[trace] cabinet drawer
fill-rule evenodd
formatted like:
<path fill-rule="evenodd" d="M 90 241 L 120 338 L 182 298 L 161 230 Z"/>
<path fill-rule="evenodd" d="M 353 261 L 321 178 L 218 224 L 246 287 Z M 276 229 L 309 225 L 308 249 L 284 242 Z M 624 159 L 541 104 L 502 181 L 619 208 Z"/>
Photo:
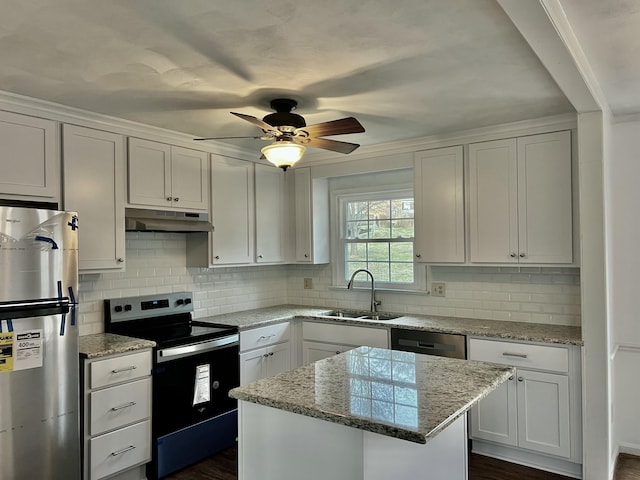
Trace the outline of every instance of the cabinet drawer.
<path fill-rule="evenodd" d="M 151 351 L 146 351 L 92 362 L 90 366 L 90 388 L 93 389 L 139 378 L 149 376 L 151 372 Z"/>
<path fill-rule="evenodd" d="M 151 417 L 151 377 L 90 393 L 90 435 L 95 435 L 127 425 Z"/>
<path fill-rule="evenodd" d="M 303 339 L 316 341 L 357 346 L 368 346 L 382 348 L 388 348 L 388 332 L 386 329 L 333 324 L 313 322 L 303 322 Z"/>
<path fill-rule="evenodd" d="M 290 340 L 290 322 L 284 322 L 278 324 L 262 327 L 240 332 L 240 350 L 243 351 L 249 350 L 255 348 L 262 347 Z"/>
<path fill-rule="evenodd" d="M 469 359 L 509 365 L 519 367 L 569 373 L 569 352 L 566 347 L 558 346 L 537 345 L 522 343 L 497 341 L 472 338 L 469 343 Z"/>
<path fill-rule="evenodd" d="M 151 459 L 151 424 L 149 420 L 91 439 L 89 443 L 90 461 L 90 480 L 96 480 L 133 466 L 147 462 Z"/>

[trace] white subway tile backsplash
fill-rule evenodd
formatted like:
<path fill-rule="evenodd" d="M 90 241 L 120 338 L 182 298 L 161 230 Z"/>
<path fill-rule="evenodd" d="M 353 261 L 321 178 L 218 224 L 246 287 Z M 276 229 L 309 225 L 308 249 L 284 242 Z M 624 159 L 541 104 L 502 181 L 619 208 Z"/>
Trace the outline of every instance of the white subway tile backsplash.
<path fill-rule="evenodd" d="M 126 272 L 80 275 L 80 334 L 103 332 L 103 300 L 107 298 L 186 291 L 194 291 L 195 317 L 202 317 L 287 303 L 331 308 L 368 309 L 370 297 L 368 292 L 332 288 L 331 266 L 327 265 L 252 266 L 233 268 L 186 268 L 186 238 L 184 234 L 131 232 L 126 234 Z M 579 269 L 560 267 L 531 267 L 433 266 L 431 280 L 447 282 L 446 298 L 432 297 L 426 294 L 404 294 L 385 291 L 377 293 L 382 302 L 382 310 L 391 312 L 575 325 L 580 325 L 580 282 Z M 303 278 L 313 278 L 313 288 L 306 291 L 303 287 Z"/>

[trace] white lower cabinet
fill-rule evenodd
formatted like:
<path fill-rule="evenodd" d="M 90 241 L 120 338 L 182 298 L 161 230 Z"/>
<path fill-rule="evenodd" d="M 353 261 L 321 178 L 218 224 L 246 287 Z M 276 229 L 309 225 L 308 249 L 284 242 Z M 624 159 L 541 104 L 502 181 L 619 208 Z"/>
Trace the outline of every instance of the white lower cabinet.
<path fill-rule="evenodd" d="M 82 394 L 82 472 L 84 480 L 97 480 L 105 478 L 129 480 L 145 478 L 145 464 L 151 460 L 151 400 L 152 390 L 151 367 L 151 349 L 132 353 L 84 360 L 81 364 Z"/>
<path fill-rule="evenodd" d="M 381 348 L 389 348 L 389 330 L 385 328 L 367 327 L 329 323 L 304 321 L 302 327 L 302 335 L 303 339 L 302 354 L 303 364 L 311 363 L 346 351 L 361 346 L 367 346 Z"/>
<path fill-rule="evenodd" d="M 243 385 L 290 370 L 292 366 L 291 356 L 292 356 L 290 337 L 290 322 L 284 322 L 279 324 L 271 325 L 240 332 L 240 384 Z"/>
<path fill-rule="evenodd" d="M 517 366 L 516 374 L 472 408 L 470 412 L 470 435 L 473 440 L 474 451 L 504 458 L 571 476 L 579 476 L 581 472 L 581 456 L 580 348 L 575 346 L 534 344 L 472 338 L 469 341 L 469 359 Z"/>

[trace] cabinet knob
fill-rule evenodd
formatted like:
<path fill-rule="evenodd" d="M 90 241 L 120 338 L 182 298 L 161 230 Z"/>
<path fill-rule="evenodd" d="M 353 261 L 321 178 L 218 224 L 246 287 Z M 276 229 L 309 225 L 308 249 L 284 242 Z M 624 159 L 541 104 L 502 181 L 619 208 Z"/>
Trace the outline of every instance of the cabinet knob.
<path fill-rule="evenodd" d="M 514 377 L 512 376 L 510 376 L 509 379 L 509 381 L 512 381 Z"/>
<path fill-rule="evenodd" d="M 510 257 L 515 258 L 516 258 L 517 255 L 515 253 L 511 253 L 510 256 Z"/>
<path fill-rule="evenodd" d="M 269 356 L 273 356 L 274 354 L 275 353 L 271 352 L 270 351 Z"/>
<path fill-rule="evenodd" d="M 121 257 L 117 259 L 117 262 L 120 263 L 124 263 L 125 259 L 124 261 L 124 258 Z"/>
<path fill-rule="evenodd" d="M 519 376 L 518 379 L 519 382 L 523 382 L 524 378 L 521 376 Z"/>
<path fill-rule="evenodd" d="M 522 258 L 525 257 L 525 253 L 521 253 L 518 255 Z"/>
<path fill-rule="evenodd" d="M 263 354 L 263 358 L 264 356 L 265 358 L 269 356 L 268 354 Z"/>
<path fill-rule="evenodd" d="M 174 202 L 178 202 L 179 201 L 179 197 L 175 197 L 173 200 Z"/>
<path fill-rule="evenodd" d="M 258 255 L 258 258 L 262 259 L 263 257 L 263 255 Z"/>
<path fill-rule="evenodd" d="M 336 351 L 335 354 L 340 354 L 341 352 L 340 351 Z"/>
<path fill-rule="evenodd" d="M 306 258 L 309 258 L 309 255 L 308 254 L 304 254 L 305 259 Z"/>
<path fill-rule="evenodd" d="M 167 201 L 172 201 L 173 199 L 173 198 L 169 196 L 167 197 L 166 198 Z"/>
<path fill-rule="evenodd" d="M 219 260 L 220 258 L 219 254 L 218 256 L 217 254 L 215 257 L 216 260 Z"/>
<path fill-rule="evenodd" d="M 421 254 L 416 254 L 416 256 L 415 254 L 416 258 L 421 258 Z"/>

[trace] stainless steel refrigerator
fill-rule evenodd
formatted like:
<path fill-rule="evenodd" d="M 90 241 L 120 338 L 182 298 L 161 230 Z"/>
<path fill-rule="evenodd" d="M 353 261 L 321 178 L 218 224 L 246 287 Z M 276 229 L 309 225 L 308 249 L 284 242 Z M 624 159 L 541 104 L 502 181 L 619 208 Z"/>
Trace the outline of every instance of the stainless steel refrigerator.
<path fill-rule="evenodd" d="M 77 261 L 77 237 L 78 219 L 76 213 L 0 206 L 0 480 L 30 480 L 34 479 L 75 480 L 80 478 L 78 335 L 76 320 L 78 274 Z"/>

